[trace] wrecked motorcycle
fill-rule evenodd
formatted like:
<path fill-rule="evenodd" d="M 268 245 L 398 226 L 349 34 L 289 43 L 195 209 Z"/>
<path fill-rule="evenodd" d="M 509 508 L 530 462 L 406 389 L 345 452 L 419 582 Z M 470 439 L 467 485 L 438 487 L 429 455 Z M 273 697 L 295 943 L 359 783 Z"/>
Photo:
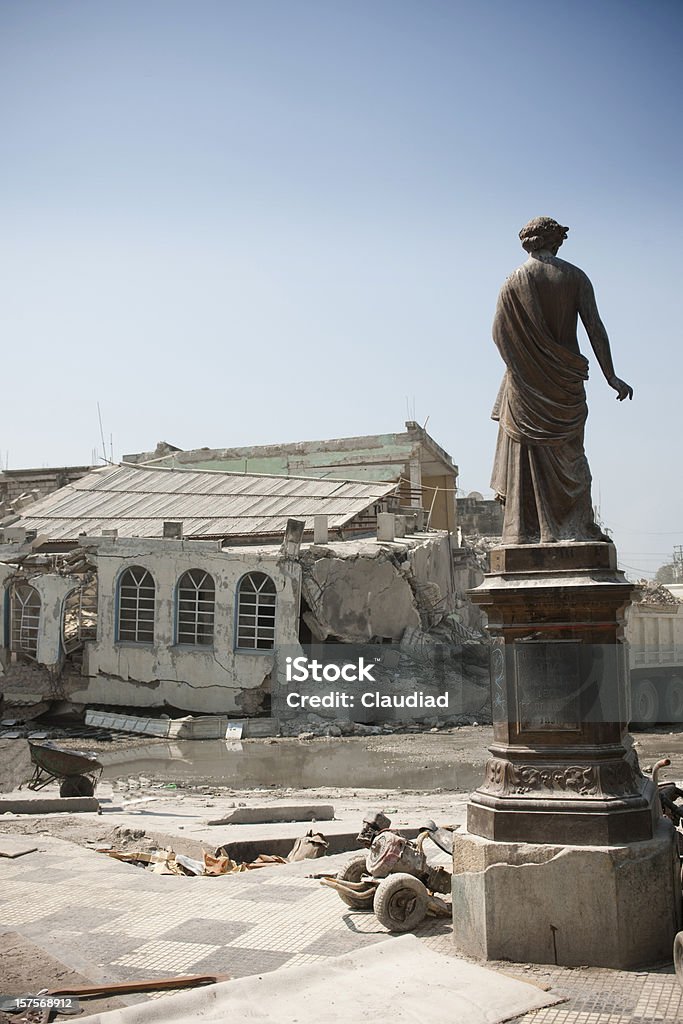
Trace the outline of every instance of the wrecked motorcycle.
<path fill-rule="evenodd" d="M 671 762 L 669 758 L 662 758 L 653 765 L 651 772 L 652 781 L 656 784 L 663 814 L 670 819 L 676 831 L 677 850 L 681 869 L 681 881 L 683 885 L 683 806 L 676 801 L 683 799 L 683 791 L 672 782 L 659 782 L 659 773 L 662 768 L 670 766 Z M 679 984 L 683 989 L 683 931 L 679 931 L 675 937 L 673 948 L 673 958 L 675 971 Z"/>
<path fill-rule="evenodd" d="M 345 904 L 355 910 L 374 911 L 379 922 L 392 932 L 406 932 L 416 927 L 428 915 L 450 917 L 452 908 L 436 894 L 450 894 L 452 874 L 446 867 L 430 865 L 422 847 L 428 838 L 442 851 L 452 854 L 453 842 L 452 831 L 437 827 L 433 821 L 426 822 L 414 840 L 407 839 L 391 829 L 391 820 L 381 813 L 365 818 L 357 840 L 369 852 L 355 854 L 335 876 L 321 879 L 321 883 L 334 889 Z"/>

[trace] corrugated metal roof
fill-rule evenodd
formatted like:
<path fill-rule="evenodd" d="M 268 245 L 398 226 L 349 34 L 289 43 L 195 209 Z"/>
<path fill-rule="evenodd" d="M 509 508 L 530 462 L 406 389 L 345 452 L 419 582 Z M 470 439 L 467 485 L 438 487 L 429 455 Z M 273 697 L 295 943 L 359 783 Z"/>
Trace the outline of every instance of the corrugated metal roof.
<path fill-rule="evenodd" d="M 103 529 L 116 529 L 121 537 L 162 537 L 164 521 L 182 521 L 184 537 L 272 536 L 283 532 L 288 518 L 305 519 L 307 529 L 313 529 L 313 515 L 326 513 L 330 529 L 339 528 L 393 491 L 396 484 L 323 478 L 269 476 L 208 471 L 169 470 L 118 466 L 95 471 L 29 506 L 18 524 L 56 540 L 74 540 L 84 534 L 91 536 L 101 535 Z"/>

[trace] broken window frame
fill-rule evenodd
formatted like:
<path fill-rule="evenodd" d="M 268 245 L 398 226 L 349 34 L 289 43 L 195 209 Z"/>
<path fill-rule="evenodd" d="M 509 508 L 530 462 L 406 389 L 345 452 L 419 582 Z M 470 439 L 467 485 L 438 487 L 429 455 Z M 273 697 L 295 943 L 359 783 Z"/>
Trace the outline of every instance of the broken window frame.
<path fill-rule="evenodd" d="M 97 582 L 97 577 L 86 580 L 69 592 L 64 601 L 62 612 L 61 640 L 64 651 L 67 655 L 82 647 L 87 640 L 97 640 L 98 601 Z"/>
<path fill-rule="evenodd" d="M 156 584 L 152 573 L 141 565 L 132 565 L 123 570 L 119 576 L 117 590 L 117 622 L 116 639 L 117 643 L 144 644 L 153 644 L 155 636 L 156 600 Z"/>
<path fill-rule="evenodd" d="M 211 574 L 201 569 L 191 569 L 183 573 L 176 584 L 175 618 L 175 641 L 178 646 L 199 647 L 213 646 L 215 623 L 215 580 Z"/>
<path fill-rule="evenodd" d="M 274 580 L 268 575 L 260 571 L 253 571 L 246 574 L 240 579 L 237 589 L 235 637 L 235 651 L 260 653 L 258 652 L 273 650 L 275 641 L 276 605 L 276 588 Z"/>
<path fill-rule="evenodd" d="M 17 581 L 10 585 L 10 599 L 9 603 L 10 613 L 9 648 L 12 653 L 22 654 L 35 660 L 37 656 L 42 602 L 39 592 L 29 583 L 25 581 Z"/>

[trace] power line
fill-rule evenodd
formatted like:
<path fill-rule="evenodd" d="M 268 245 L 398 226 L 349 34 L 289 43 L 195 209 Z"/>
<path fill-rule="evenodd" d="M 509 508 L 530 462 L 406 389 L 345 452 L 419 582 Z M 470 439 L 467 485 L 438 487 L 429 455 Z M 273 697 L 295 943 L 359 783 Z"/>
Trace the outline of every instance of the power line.
<path fill-rule="evenodd" d="M 635 555 L 638 557 L 643 556 L 662 557 L 666 558 L 671 557 L 671 553 L 669 551 L 665 552 L 637 551 L 623 548 L 621 549 L 623 553 L 629 555 Z"/>
<path fill-rule="evenodd" d="M 676 536 L 683 537 L 683 530 L 669 531 L 654 531 L 634 530 L 626 529 L 613 525 L 613 530 L 621 533 L 634 534 L 645 536 Z"/>

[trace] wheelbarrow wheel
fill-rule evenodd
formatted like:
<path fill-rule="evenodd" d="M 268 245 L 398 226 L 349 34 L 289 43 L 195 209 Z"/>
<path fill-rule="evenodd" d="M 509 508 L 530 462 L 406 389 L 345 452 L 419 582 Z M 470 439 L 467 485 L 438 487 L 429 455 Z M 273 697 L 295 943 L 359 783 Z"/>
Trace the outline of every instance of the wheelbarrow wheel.
<path fill-rule="evenodd" d="M 673 947 L 673 958 L 676 977 L 681 988 L 683 988 L 683 931 L 679 931 L 675 937 Z"/>
<path fill-rule="evenodd" d="M 392 932 L 403 932 L 410 931 L 422 922 L 426 915 L 428 904 L 428 892 L 424 884 L 417 878 L 406 873 L 396 873 L 388 876 L 380 882 L 374 899 L 374 911 L 379 922 Z"/>
<path fill-rule="evenodd" d="M 64 778 L 60 786 L 60 797 L 89 797 L 94 795 L 95 785 L 87 776 L 79 775 Z"/>
<path fill-rule="evenodd" d="M 336 877 L 338 881 L 356 883 L 361 882 L 363 874 L 367 874 L 366 857 L 364 854 L 356 854 L 345 863 L 339 870 Z M 369 910 L 373 907 L 368 905 L 367 899 L 356 899 L 348 892 L 342 892 L 337 890 L 339 896 L 345 904 L 355 910 Z"/>

